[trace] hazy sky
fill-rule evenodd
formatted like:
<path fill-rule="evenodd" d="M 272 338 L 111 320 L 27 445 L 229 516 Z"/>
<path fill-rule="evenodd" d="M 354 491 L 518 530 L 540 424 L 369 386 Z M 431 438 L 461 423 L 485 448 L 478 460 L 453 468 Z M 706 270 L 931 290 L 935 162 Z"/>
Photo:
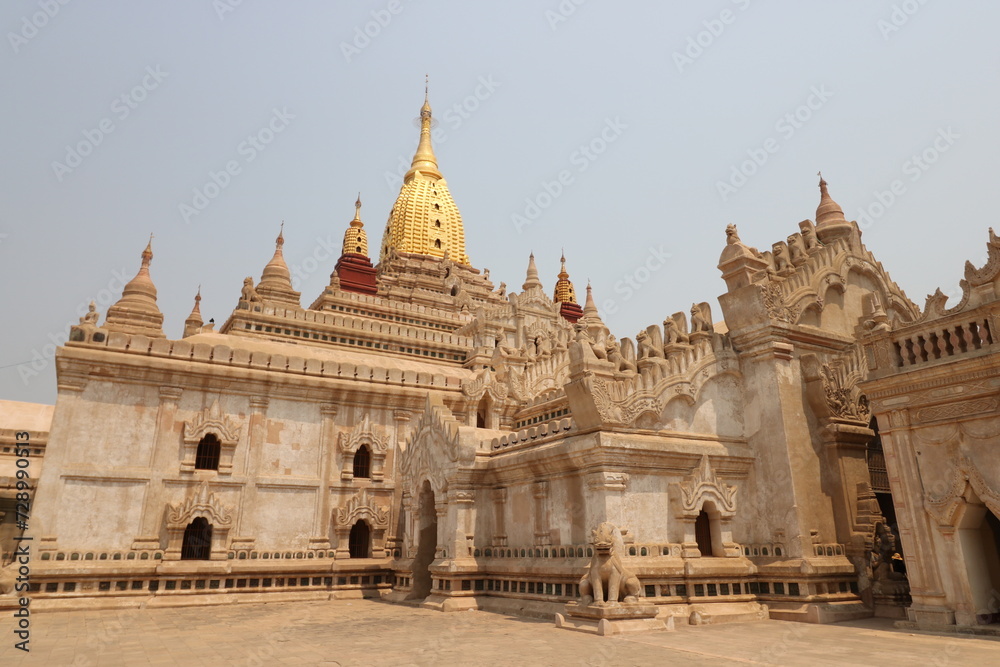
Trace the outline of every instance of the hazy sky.
<path fill-rule="evenodd" d="M 477 2 L 389 1 L 344 2 L 7 0 L 0 9 L 3 100 L 0 175 L 0 273 L 4 284 L 0 399 L 55 401 L 54 348 L 93 298 L 103 315 L 136 270 L 150 232 L 155 234 L 152 272 L 168 337 L 178 338 L 200 283 L 203 315 L 222 323 L 236 304 L 244 276 L 260 277 L 281 221 L 285 220 L 285 254 L 307 306 L 327 285 L 358 190 L 373 251 L 417 142 L 425 72 L 438 125 L 437 157 L 463 218 L 472 264 L 518 290 L 532 249 L 547 289 L 554 285 L 561 247 L 581 299 L 589 277 L 607 324 L 625 337 L 697 301 L 709 301 L 718 320 L 717 296 L 725 290 L 717 265 L 727 223 L 736 222 L 744 242 L 763 249 L 797 231 L 797 222 L 816 215 L 818 169 L 848 216 L 865 224 L 864 242 L 917 304 L 937 287 L 955 292 L 966 258 L 981 264 L 994 211 L 1000 134 L 997 118 L 1000 4 L 983 1 L 676 2 L 536 1 Z"/>

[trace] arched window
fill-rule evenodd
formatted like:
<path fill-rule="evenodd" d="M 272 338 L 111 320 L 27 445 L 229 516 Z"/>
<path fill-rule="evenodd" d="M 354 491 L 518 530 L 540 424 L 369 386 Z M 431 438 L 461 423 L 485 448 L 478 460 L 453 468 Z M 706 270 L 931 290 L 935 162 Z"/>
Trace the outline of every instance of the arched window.
<path fill-rule="evenodd" d="M 439 219 L 435 221 L 435 223 L 436 227 L 441 227 L 441 222 Z"/>
<path fill-rule="evenodd" d="M 185 528 L 182 545 L 181 560 L 209 560 L 211 551 L 212 527 L 205 517 L 197 517 Z"/>
<path fill-rule="evenodd" d="M 351 558 L 370 558 L 370 530 L 368 524 L 363 520 L 359 520 L 352 528 L 349 537 L 349 552 Z"/>
<path fill-rule="evenodd" d="M 366 445 L 361 445 L 355 453 L 353 461 L 353 474 L 354 478 L 369 478 L 370 474 L 371 462 L 370 453 Z"/>
<path fill-rule="evenodd" d="M 215 434 L 209 433 L 204 436 L 199 442 L 196 453 L 195 469 L 208 470 L 218 470 L 219 466 L 221 450 L 221 442 Z"/>
<path fill-rule="evenodd" d="M 441 248 L 441 243 L 440 239 L 436 239 L 434 244 L 435 248 Z"/>

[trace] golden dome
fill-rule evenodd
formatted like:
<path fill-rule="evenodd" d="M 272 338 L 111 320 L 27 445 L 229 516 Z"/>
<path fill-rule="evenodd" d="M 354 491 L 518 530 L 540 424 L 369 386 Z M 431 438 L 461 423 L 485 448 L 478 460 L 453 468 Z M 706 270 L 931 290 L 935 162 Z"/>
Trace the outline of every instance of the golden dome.
<path fill-rule="evenodd" d="M 460 214 L 449 191 L 445 180 L 439 171 L 431 142 L 432 111 L 427 97 L 420 112 L 421 120 L 420 141 L 386 226 L 380 251 L 380 259 L 384 260 L 391 247 L 400 252 L 421 254 L 436 257 L 444 257 L 446 251 L 452 261 L 468 265 L 469 260 L 465 250 L 464 228 Z"/>
<path fill-rule="evenodd" d="M 356 203 L 356 214 L 345 233 L 342 254 L 356 254 L 368 256 L 368 248 L 367 235 L 360 217 L 361 202 L 359 193 Z"/>
<path fill-rule="evenodd" d="M 554 301 L 561 303 L 571 303 L 576 304 L 575 290 L 565 266 L 565 257 L 563 253 L 561 257 L 561 268 L 555 288 L 554 295 Z"/>

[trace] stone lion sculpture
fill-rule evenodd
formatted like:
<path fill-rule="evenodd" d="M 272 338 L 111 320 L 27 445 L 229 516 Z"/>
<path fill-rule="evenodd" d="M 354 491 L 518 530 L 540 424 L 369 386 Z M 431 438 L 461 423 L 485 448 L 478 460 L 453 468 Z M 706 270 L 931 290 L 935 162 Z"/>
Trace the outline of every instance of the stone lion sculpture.
<path fill-rule="evenodd" d="M 621 558 L 625 548 L 620 529 L 611 523 L 605 522 L 592 530 L 592 536 L 594 551 L 587 573 L 580 582 L 581 605 L 612 606 L 622 602 L 626 604 L 636 604 L 640 590 L 640 583 L 637 577 L 625 568 Z"/>

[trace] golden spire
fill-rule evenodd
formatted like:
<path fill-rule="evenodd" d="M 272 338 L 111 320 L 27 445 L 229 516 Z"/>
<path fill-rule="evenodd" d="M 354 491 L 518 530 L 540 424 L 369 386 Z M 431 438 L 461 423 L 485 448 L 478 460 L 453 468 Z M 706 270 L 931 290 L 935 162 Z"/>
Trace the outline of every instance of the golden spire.
<path fill-rule="evenodd" d="M 410 180 L 418 171 L 424 174 L 438 178 L 443 178 L 439 171 L 431 140 L 431 131 L 433 122 L 432 111 L 429 101 L 429 84 L 425 78 L 425 100 L 420 112 L 421 131 L 418 147 L 411 163 L 411 167 L 404 178 L 404 182 Z"/>
<path fill-rule="evenodd" d="M 409 171 L 405 175 L 401 189 L 386 224 L 379 254 L 380 259 L 384 261 L 392 248 L 398 252 L 441 258 L 447 253 L 451 260 L 468 266 L 469 260 L 465 248 L 464 230 L 461 215 L 438 168 L 431 142 L 432 114 L 426 87 L 425 100 L 420 113 L 420 140 Z"/>
<path fill-rule="evenodd" d="M 560 303 L 571 303 L 576 304 L 575 290 L 573 285 L 569 278 L 565 263 L 566 259 L 563 251 L 561 258 L 561 268 L 555 288 L 554 295 L 554 301 Z"/>
<path fill-rule="evenodd" d="M 355 254 L 368 256 L 368 250 L 367 235 L 363 228 L 364 226 L 360 218 L 361 201 L 359 192 L 358 197 L 355 203 L 356 211 L 354 219 L 350 222 L 350 226 L 345 232 L 342 254 Z"/>
<path fill-rule="evenodd" d="M 528 290 L 531 288 L 542 288 L 543 286 L 540 280 L 533 253 L 533 251 L 529 256 L 529 262 L 526 274 L 526 279 L 522 286 L 522 290 Z"/>

